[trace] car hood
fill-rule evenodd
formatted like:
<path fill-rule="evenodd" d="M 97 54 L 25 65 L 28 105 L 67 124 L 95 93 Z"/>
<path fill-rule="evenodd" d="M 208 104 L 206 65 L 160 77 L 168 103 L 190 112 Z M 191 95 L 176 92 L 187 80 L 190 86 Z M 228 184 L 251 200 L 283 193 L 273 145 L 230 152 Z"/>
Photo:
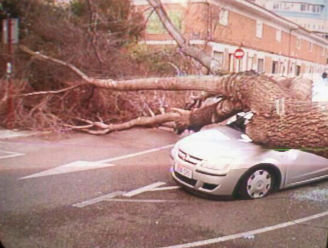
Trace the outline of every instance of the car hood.
<path fill-rule="evenodd" d="M 191 155 L 200 159 L 211 160 L 219 158 L 243 159 L 244 158 L 257 155 L 264 152 L 260 146 L 253 143 L 245 138 L 242 133 L 233 129 L 225 126 L 212 129 L 198 132 L 184 138 L 177 143 L 177 148 Z"/>

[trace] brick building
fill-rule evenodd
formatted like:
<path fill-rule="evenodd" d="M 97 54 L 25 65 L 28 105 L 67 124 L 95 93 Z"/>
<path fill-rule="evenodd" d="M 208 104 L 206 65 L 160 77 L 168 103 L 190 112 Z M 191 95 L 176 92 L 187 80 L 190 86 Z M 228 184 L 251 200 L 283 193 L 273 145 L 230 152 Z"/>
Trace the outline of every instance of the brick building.
<path fill-rule="evenodd" d="M 191 44 L 202 46 L 211 52 L 213 60 L 220 65 L 223 70 L 234 72 L 243 71 L 252 69 L 261 72 L 291 76 L 298 75 L 321 73 L 328 70 L 328 40 L 313 34 L 299 25 L 249 1 L 241 0 L 162 0 L 171 19 Z M 155 13 L 151 11 L 146 0 L 134 0 L 135 5 L 148 19 L 144 43 L 151 45 L 171 45 L 175 43 L 161 25 Z M 240 60 L 233 56 L 237 48 L 243 49 L 244 55 Z"/>
<path fill-rule="evenodd" d="M 328 0 L 266 0 L 251 0 L 254 2 L 272 11 L 277 14 L 286 18 L 300 25 L 305 28 L 322 36 L 328 38 Z"/>

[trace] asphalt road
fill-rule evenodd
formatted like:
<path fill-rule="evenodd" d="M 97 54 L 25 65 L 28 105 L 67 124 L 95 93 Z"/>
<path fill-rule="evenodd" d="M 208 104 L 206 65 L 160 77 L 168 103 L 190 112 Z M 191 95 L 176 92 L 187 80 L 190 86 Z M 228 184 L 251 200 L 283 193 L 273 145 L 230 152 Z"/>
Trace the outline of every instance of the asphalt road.
<path fill-rule="evenodd" d="M 30 137 L 0 140 L 0 239 L 5 248 L 60 248 L 67 247 L 92 248 L 179 247 L 225 247 L 229 248 L 272 247 L 326 248 L 328 235 L 328 180 L 322 182 L 278 192 L 260 200 L 211 200 L 192 195 L 179 188 L 171 178 L 169 152 L 171 147 L 180 137 L 167 131 L 155 129 L 134 129 L 102 136 L 94 136 L 76 133 L 60 137 L 56 136 Z"/>

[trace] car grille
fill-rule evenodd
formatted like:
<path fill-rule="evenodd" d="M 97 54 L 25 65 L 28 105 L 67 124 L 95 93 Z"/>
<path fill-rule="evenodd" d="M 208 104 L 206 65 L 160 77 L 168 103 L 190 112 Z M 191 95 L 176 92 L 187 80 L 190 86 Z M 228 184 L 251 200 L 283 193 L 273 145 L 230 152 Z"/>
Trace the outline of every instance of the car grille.
<path fill-rule="evenodd" d="M 178 157 L 182 160 L 190 164 L 195 165 L 202 161 L 203 160 L 199 158 L 191 155 L 187 153 L 180 149 L 179 149 L 178 153 Z"/>
<path fill-rule="evenodd" d="M 193 179 L 188 178 L 176 172 L 174 172 L 175 176 L 182 181 L 190 185 L 195 186 L 197 181 Z"/>
<path fill-rule="evenodd" d="M 204 183 L 202 187 L 203 188 L 209 190 L 213 190 L 219 185 L 215 184 L 212 184 Z"/>

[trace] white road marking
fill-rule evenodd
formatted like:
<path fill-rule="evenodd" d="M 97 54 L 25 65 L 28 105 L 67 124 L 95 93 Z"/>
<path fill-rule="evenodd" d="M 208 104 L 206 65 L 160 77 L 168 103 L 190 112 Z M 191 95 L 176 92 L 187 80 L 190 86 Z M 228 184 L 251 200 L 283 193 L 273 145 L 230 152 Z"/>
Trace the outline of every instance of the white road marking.
<path fill-rule="evenodd" d="M 161 186 L 167 184 L 164 182 L 157 182 L 152 184 L 136 189 L 131 191 L 124 194 L 122 195 L 125 197 L 131 197 L 145 192 Z"/>
<path fill-rule="evenodd" d="M 131 191 L 130 192 L 118 191 L 98 197 L 78 203 L 72 205 L 73 207 L 77 207 L 81 208 L 98 203 L 102 201 L 120 201 L 141 202 L 150 202 L 148 203 L 155 202 L 153 203 L 162 202 L 167 202 L 172 200 L 141 200 L 121 199 L 112 199 L 118 196 L 131 197 L 148 191 L 163 190 L 167 190 L 176 189 L 180 187 L 178 186 L 173 186 L 158 188 L 156 188 L 160 186 L 166 184 L 166 183 L 161 182 L 157 182 Z"/>
<path fill-rule="evenodd" d="M 114 166 L 116 165 L 112 164 L 100 163 L 96 161 L 95 162 L 85 161 L 76 161 L 71 163 L 70 163 L 51 169 L 47 170 L 37 173 L 27 176 L 19 178 L 19 180 L 25 179 L 29 179 L 34 178 L 47 176 L 54 175 L 64 174 L 74 172 L 83 171 L 93 169 L 104 168 Z"/>
<path fill-rule="evenodd" d="M 162 247 L 163 248 L 185 248 L 198 247 L 202 247 L 206 245 L 209 245 L 227 241 L 250 236 L 259 234 L 276 230 L 303 223 L 306 222 L 323 217 L 328 216 L 328 211 L 326 211 L 321 213 L 309 216 L 304 218 L 298 219 L 291 221 L 282 223 L 275 225 L 262 228 L 250 231 L 234 234 L 220 237 L 206 240 L 193 242 L 184 244 Z"/>
<path fill-rule="evenodd" d="M 1 139 L 6 139 L 11 138 L 22 137 L 33 136 L 39 134 L 43 134 L 39 132 L 27 131 L 10 130 L 0 130 L 0 135 Z"/>
<path fill-rule="evenodd" d="M 103 160 L 98 161 L 98 162 L 107 163 L 116 161 L 129 158 L 138 156 L 142 155 L 159 151 L 167 149 L 172 147 L 176 144 L 170 144 L 168 145 L 159 147 L 151 149 L 146 150 L 139 152 L 134 153 L 120 156 Z"/>
<path fill-rule="evenodd" d="M 122 202 L 139 203 L 162 203 L 173 202 L 177 202 L 180 200 L 170 200 L 154 199 L 110 199 L 107 201 L 112 202 Z"/>
<path fill-rule="evenodd" d="M 126 192 L 119 191 L 117 191 L 115 192 L 101 196 L 85 201 L 71 205 L 74 207 L 82 208 L 86 206 L 92 205 L 96 203 L 98 203 L 102 201 L 106 201 L 118 196 L 119 196 L 125 193 Z"/>
<path fill-rule="evenodd" d="M 23 177 L 19 178 L 19 180 L 25 179 L 29 179 L 34 178 L 46 176 L 63 174 L 68 173 L 88 170 L 93 169 L 104 168 L 108 167 L 117 166 L 109 163 L 116 161 L 129 158 L 151 153 L 170 148 L 174 146 L 174 144 L 164 146 L 146 150 L 139 152 L 134 153 L 120 156 L 102 160 L 96 161 L 77 161 L 62 165 L 52 169 L 47 170 L 37 173 Z"/>
<path fill-rule="evenodd" d="M 178 186 L 167 186 L 169 187 L 165 187 L 155 188 L 148 191 L 158 191 L 173 190 L 179 189 L 182 187 Z"/>
<path fill-rule="evenodd" d="M 0 153 L 4 153 L 5 155 L 0 156 L 0 159 L 4 159 L 16 157 L 26 155 L 23 153 L 13 152 L 2 150 L 0 150 Z"/>

